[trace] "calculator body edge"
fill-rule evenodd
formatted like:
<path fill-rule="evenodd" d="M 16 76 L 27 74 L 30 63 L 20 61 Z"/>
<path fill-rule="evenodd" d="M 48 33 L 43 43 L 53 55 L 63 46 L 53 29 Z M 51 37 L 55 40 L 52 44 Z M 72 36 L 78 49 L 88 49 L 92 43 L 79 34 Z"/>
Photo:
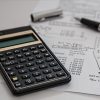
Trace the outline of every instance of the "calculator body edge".
<path fill-rule="evenodd" d="M 36 86 L 32 86 L 32 85 L 28 87 L 28 90 L 27 88 L 21 89 L 22 88 L 18 89 L 14 88 L 13 83 L 8 80 L 8 78 L 9 78 L 4 69 L 2 64 L 0 62 L 1 67 L 0 65 L 1 73 L 10 89 L 13 93 L 13 94 L 18 95 L 25 94 L 25 93 L 39 90 L 52 86 L 56 85 L 60 85 L 62 82 L 62 84 L 67 83 L 71 80 L 71 76 L 68 71 L 67 71 L 56 57 L 44 42 L 35 31 L 36 30 L 32 30 L 34 29 L 30 27 L 32 26 L 26 26 L 18 28 L 8 30 L 0 31 L 0 33 L 4 33 L 2 34 L 0 34 L 0 36 L 8 35 L 9 33 L 9 35 L 13 33 L 22 32 L 29 30 L 30 32 L 30 30 L 33 31 L 33 32 L 37 39 L 37 43 L 42 43 L 45 47 L 50 53 L 62 68 L 64 70 L 67 75 L 67 77 L 62 77 L 60 80 L 60 77 L 58 81 L 56 78 L 56 81 L 54 80 L 53 79 L 51 83 L 50 81 L 44 82 L 44 85 L 41 85 L 41 83 L 37 85 L 36 83 Z M 25 46 L 29 46 L 28 45 L 27 43 L 24 44 L 27 44 L 27 45 L 23 45 L 22 43 L 22 45 L 18 47 L 17 48 L 22 48 L 20 47 L 23 46 L 21 47 Z M 11 48 L 11 50 L 15 49 L 16 49 L 16 48 L 15 46 L 11 46 L 15 48 Z M 34 43 L 30 44 L 33 45 L 34 45 Z M 10 51 L 9 47 L 6 49 L 9 49 Z M 4 49 L 5 51 L 7 50 L 5 49 Z M 3 52 L 2 49 L 1 52 Z"/>

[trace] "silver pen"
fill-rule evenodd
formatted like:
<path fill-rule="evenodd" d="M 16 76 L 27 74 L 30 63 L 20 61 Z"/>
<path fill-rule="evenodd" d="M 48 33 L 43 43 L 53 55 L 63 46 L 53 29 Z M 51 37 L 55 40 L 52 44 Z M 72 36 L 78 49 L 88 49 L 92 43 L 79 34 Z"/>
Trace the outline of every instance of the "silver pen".
<path fill-rule="evenodd" d="M 33 12 L 31 15 L 31 20 L 34 22 L 44 20 L 48 18 L 55 17 L 53 16 L 58 16 L 62 15 L 62 10 L 59 6 L 59 8 L 51 9 L 52 10 L 47 10 L 39 12 Z"/>

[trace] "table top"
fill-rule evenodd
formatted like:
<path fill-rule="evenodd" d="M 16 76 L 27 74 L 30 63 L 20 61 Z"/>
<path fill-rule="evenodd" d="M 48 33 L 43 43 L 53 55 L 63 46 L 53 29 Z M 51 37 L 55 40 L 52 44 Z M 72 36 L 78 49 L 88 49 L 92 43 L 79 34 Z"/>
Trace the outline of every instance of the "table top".
<path fill-rule="evenodd" d="M 0 0 L 0 30 L 11 28 L 23 26 L 30 25 L 30 14 L 33 10 L 38 1 L 39 0 L 15 0 L 17 1 L 13 0 Z M 100 98 L 100 96 L 84 94 L 80 93 L 65 92 L 57 91 L 52 91 L 50 88 L 48 89 L 33 93 L 18 97 L 13 96 L 10 91 L 6 84 L 0 74 L 0 100 L 24 100 L 22 99 L 27 100 L 61 100 L 63 97 L 63 100 L 65 99 L 72 100 L 74 99 L 75 100 L 79 99 L 84 100 L 99 100 Z"/>

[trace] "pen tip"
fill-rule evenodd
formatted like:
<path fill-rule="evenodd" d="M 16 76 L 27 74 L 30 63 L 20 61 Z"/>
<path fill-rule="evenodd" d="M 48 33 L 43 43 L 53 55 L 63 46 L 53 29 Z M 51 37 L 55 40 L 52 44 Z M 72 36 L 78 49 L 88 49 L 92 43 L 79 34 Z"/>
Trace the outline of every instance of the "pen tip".
<path fill-rule="evenodd" d="M 78 17 L 73 17 L 77 20 L 80 21 L 82 19 Z"/>

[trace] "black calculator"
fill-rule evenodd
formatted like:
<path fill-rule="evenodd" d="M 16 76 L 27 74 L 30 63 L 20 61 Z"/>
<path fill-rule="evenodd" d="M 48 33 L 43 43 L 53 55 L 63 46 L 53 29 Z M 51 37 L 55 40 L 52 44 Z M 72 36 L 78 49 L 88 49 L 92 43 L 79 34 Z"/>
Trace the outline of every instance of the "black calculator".
<path fill-rule="evenodd" d="M 11 29 L 0 31 L 0 70 L 2 75 L 6 82 L 13 94 L 18 95 L 24 94 L 30 92 L 39 90 L 44 89 L 49 87 L 58 85 L 62 84 L 67 83 L 71 80 L 71 76 L 68 72 L 55 56 L 52 52 L 44 42 L 39 36 L 32 28 L 31 26 L 26 26 L 22 27 Z"/>

